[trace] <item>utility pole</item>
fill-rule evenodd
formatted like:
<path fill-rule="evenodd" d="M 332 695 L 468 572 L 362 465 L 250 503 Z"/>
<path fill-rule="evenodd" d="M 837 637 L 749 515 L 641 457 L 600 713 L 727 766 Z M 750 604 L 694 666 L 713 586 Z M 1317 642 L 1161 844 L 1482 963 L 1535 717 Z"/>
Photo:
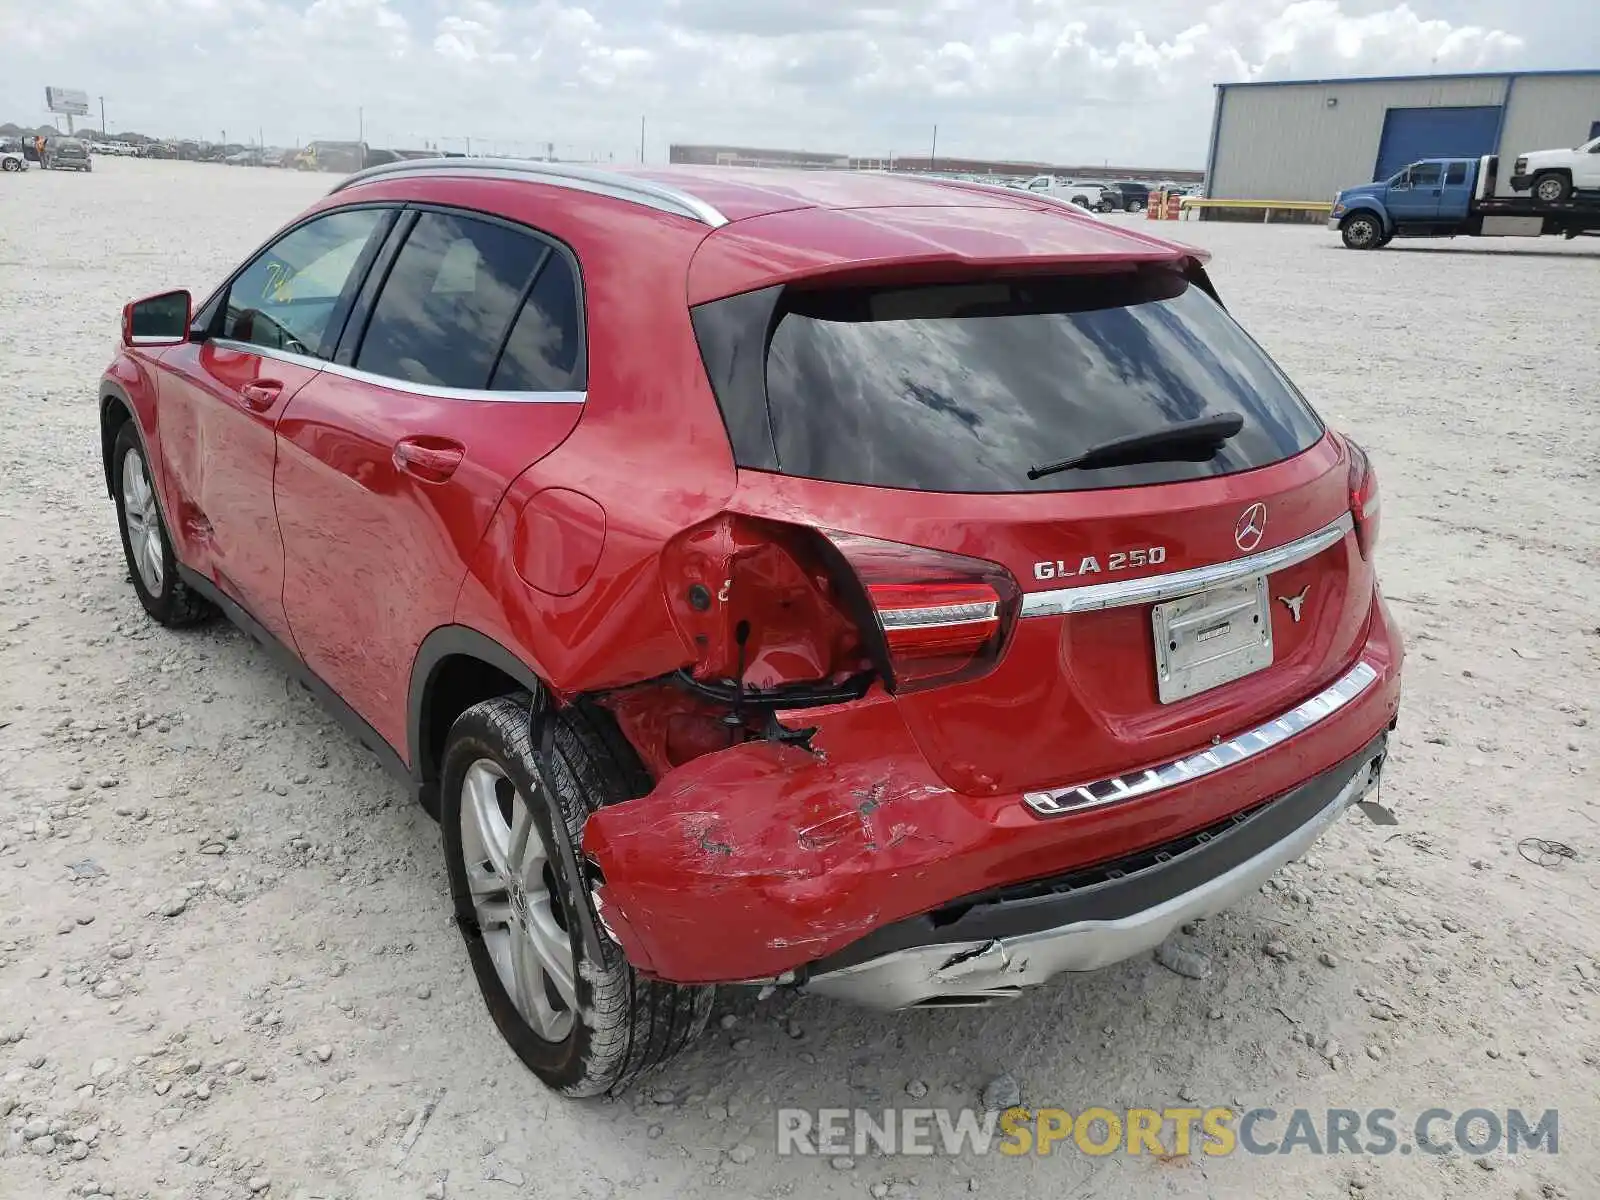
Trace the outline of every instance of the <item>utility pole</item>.
<path fill-rule="evenodd" d="M 936 170 L 936 154 L 938 127 L 936 123 L 933 127 L 932 140 L 930 152 L 929 167 L 930 171 Z"/>
<path fill-rule="evenodd" d="M 364 142 L 364 107 L 358 106 L 358 142 Z"/>
<path fill-rule="evenodd" d="M 639 153 L 639 160 L 642 165 L 645 161 L 646 145 L 646 116 L 642 115 L 641 120 L 640 148 Z"/>
<path fill-rule="evenodd" d="M 101 125 L 102 139 L 107 136 L 105 112 L 104 97 L 100 95 L 99 100 L 101 119 Z"/>

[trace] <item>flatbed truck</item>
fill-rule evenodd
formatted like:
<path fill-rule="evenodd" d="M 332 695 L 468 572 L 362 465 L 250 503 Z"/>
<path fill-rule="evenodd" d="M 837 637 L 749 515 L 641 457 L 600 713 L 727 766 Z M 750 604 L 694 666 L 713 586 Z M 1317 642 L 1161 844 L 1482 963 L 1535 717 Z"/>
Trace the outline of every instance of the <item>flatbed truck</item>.
<path fill-rule="evenodd" d="M 1522 236 L 1560 235 L 1568 238 L 1600 234 L 1600 191 L 1571 191 L 1564 200 L 1552 202 L 1530 195 L 1496 195 L 1499 156 L 1491 155 L 1475 159 L 1452 158 L 1426 159 L 1411 163 L 1391 178 L 1345 189 L 1337 194 L 1328 221 L 1329 228 L 1340 232 L 1345 247 L 1361 250 L 1380 249 L 1396 237 Z"/>

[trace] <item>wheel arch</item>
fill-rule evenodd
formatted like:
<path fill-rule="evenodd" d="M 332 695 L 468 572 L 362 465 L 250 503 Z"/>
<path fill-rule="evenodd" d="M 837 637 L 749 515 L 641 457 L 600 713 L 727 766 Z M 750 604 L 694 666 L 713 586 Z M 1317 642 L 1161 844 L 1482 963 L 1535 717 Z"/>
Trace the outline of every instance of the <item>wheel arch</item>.
<path fill-rule="evenodd" d="M 99 402 L 102 460 L 108 498 L 115 498 L 112 455 L 118 433 L 122 425 L 134 419 L 134 408 L 125 391 L 118 384 L 107 382 L 102 385 Z"/>
<path fill-rule="evenodd" d="M 516 690 L 526 690 L 538 703 L 550 694 L 547 684 L 515 653 L 478 630 L 460 624 L 437 627 L 424 639 L 414 659 L 408 697 L 408 754 L 414 791 L 426 812 L 438 819 L 440 770 L 446 737 L 456 717 L 472 705 Z"/>
<path fill-rule="evenodd" d="M 1340 220 L 1341 229 L 1354 218 L 1363 214 L 1375 217 L 1378 221 L 1381 229 L 1386 235 L 1393 232 L 1393 224 L 1384 208 L 1376 203 L 1365 203 L 1348 210 Z"/>

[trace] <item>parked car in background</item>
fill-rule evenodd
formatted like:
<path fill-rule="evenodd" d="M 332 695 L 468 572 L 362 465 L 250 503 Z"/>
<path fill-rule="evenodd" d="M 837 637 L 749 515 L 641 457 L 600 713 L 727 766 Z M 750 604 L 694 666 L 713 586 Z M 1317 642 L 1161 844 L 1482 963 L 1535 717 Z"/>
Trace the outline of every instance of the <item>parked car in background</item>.
<path fill-rule="evenodd" d="M 29 167 L 29 161 L 19 142 L 9 140 L 0 144 L 0 171 L 11 173 L 26 171 Z"/>
<path fill-rule="evenodd" d="M 352 173 L 360 170 L 366 165 L 367 145 L 363 142 L 317 140 L 309 143 L 297 154 L 296 167 L 301 170 L 343 173 Z"/>
<path fill-rule="evenodd" d="M 71 170 L 89 172 L 94 168 L 87 143 L 75 137 L 53 137 L 46 140 L 44 166 L 51 170 Z"/>
<path fill-rule="evenodd" d="M 1535 199 L 1545 203 L 1559 203 L 1571 199 L 1574 192 L 1600 190 L 1600 137 L 1596 137 L 1574 148 L 1536 151 L 1516 156 L 1510 181 L 1514 191 L 1532 191 Z"/>
<path fill-rule="evenodd" d="M 258 166 L 263 165 L 263 155 L 261 150 L 253 148 L 245 148 L 227 155 L 223 161 L 227 166 Z"/>
<path fill-rule="evenodd" d="M 1143 183 L 1128 181 L 1119 181 L 1109 186 L 1102 195 L 1109 211 L 1122 211 L 1130 213 L 1142 213 L 1149 205 L 1150 187 Z"/>
<path fill-rule="evenodd" d="M 100 450 L 134 595 L 155 623 L 187 626 L 219 608 L 283 660 L 440 820 L 453 913 L 486 1007 L 510 1046 L 547 1085 L 573 1096 L 616 1091 L 703 1029 L 717 984 L 788 987 L 886 1009 L 994 1003 L 1053 977 L 1147 953 L 1185 924 L 1249 897 L 1377 788 L 1400 701 L 1403 645 L 1375 581 L 1379 499 L 1373 463 L 1327 424 L 1220 302 L 1201 252 L 1003 187 L 882 175 L 592 167 L 474 159 L 393 163 L 357 174 L 269 239 L 207 298 L 176 290 L 128 304 L 115 359 L 98 384 Z"/>

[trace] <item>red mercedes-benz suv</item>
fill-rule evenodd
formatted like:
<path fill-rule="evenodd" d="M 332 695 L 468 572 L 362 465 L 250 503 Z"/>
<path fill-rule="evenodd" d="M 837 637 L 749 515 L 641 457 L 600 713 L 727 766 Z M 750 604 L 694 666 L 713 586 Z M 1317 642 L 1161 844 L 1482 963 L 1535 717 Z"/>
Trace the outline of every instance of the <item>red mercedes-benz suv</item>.
<path fill-rule="evenodd" d="M 1373 576 L 1379 499 L 1369 459 L 1318 415 L 1219 302 L 1198 252 L 1024 192 L 905 177 L 670 168 L 625 172 L 487 159 L 397 162 L 355 174 L 256 253 L 196 310 L 187 291 L 132 302 L 100 394 L 105 469 L 136 594 L 154 620 L 177 627 L 219 609 L 270 648 L 440 817 L 458 920 L 489 1010 L 517 1054 L 549 1085 L 578 1096 L 617 1088 L 682 1047 L 705 1024 L 713 983 L 785 985 L 881 1007 L 983 1003 L 1152 948 L 1178 926 L 1248 894 L 1375 787 L 1399 701 L 1402 648 Z"/>

